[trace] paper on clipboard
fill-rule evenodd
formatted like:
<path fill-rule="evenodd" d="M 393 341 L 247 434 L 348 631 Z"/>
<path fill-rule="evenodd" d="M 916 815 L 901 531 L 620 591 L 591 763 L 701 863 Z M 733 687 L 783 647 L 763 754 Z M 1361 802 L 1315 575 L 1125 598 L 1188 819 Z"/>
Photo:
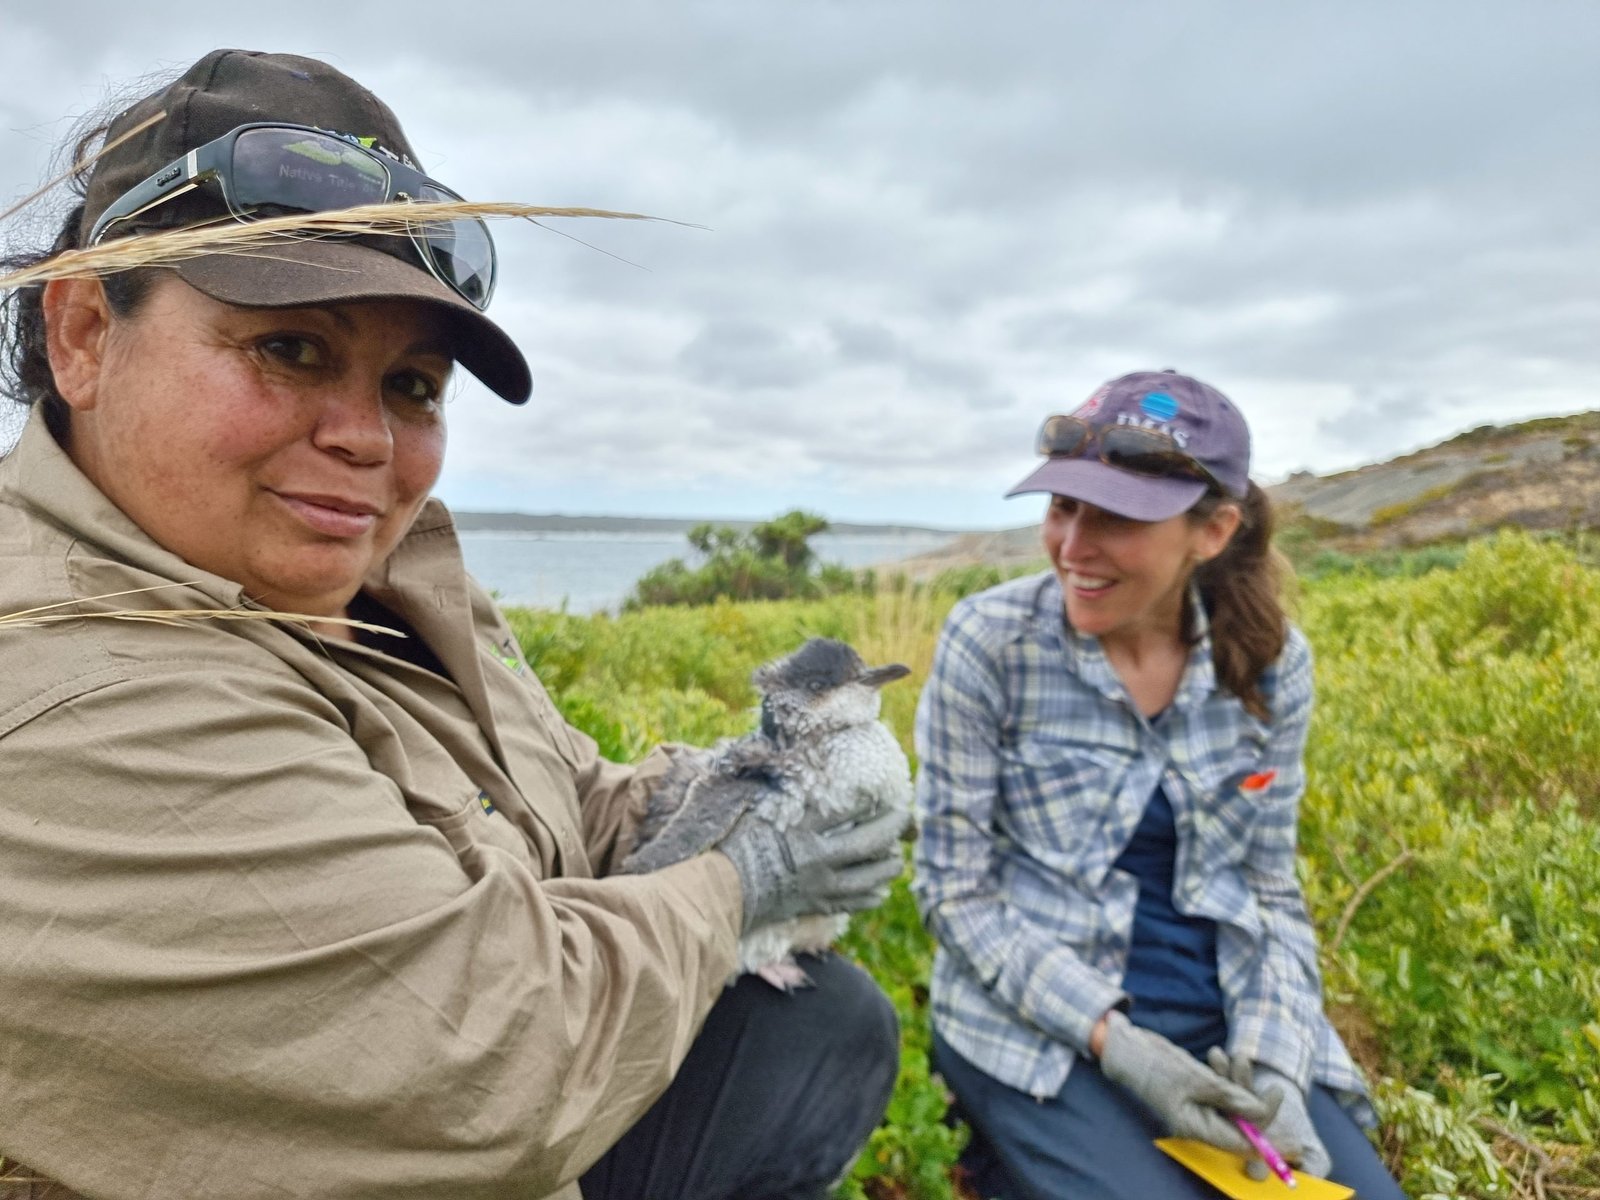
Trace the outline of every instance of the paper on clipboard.
<path fill-rule="evenodd" d="M 1295 1171 L 1296 1188 L 1291 1190 L 1278 1177 L 1269 1174 L 1265 1180 L 1254 1180 L 1246 1174 L 1244 1156 L 1195 1140 L 1176 1138 L 1162 1138 L 1155 1141 L 1156 1147 L 1234 1200 L 1347 1200 L 1355 1195 L 1353 1189 Z"/>

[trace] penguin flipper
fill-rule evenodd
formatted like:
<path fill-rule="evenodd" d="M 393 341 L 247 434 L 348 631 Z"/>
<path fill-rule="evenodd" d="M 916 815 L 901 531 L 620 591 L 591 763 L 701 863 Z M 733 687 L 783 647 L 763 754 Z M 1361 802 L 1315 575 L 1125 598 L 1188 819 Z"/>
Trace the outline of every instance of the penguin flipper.
<path fill-rule="evenodd" d="M 711 769 L 714 757 L 713 751 L 706 749 L 691 749 L 674 754 L 667 770 L 647 796 L 644 812 L 633 834 L 633 851 L 653 841 L 682 807 L 692 786 Z"/>
<path fill-rule="evenodd" d="M 722 840 L 740 817 L 762 799 L 769 786 L 762 781 L 711 774 L 693 782 L 677 810 L 653 840 L 635 849 L 622 864 L 623 873 L 647 873 L 687 859 L 712 847 Z"/>

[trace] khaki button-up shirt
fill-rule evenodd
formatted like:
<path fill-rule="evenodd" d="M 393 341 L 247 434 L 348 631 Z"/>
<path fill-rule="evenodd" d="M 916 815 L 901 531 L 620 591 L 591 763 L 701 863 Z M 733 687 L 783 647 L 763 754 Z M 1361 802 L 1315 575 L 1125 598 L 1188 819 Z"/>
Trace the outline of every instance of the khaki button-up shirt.
<path fill-rule="evenodd" d="M 445 666 L 445 677 L 368 646 L 319 638 L 283 621 L 191 619 L 165 624 L 99 619 L 0 630 L 0 1154 L 71 1190 L 96 1198 L 576 1197 L 575 1181 L 663 1092 L 734 965 L 741 902 L 737 877 L 723 855 L 704 855 L 647 877 L 604 878 L 669 754 L 660 750 L 634 769 L 609 763 L 556 713 L 491 600 L 466 577 L 448 513 L 432 501 L 365 590 L 402 617 Z M 150 540 L 77 471 L 35 414 L 16 450 L 0 464 L 0 614 L 76 600 L 80 610 L 252 608 L 237 584 L 198 571 Z"/>

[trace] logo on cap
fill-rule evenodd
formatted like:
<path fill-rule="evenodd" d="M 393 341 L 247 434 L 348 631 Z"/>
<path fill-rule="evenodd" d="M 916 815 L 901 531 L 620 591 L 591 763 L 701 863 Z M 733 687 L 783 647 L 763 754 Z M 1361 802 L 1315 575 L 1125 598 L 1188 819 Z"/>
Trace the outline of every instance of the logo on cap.
<path fill-rule="evenodd" d="M 1153 391 L 1146 394 L 1140 402 L 1141 411 L 1147 416 L 1160 422 L 1170 422 L 1179 414 L 1180 406 L 1172 396 L 1163 392 Z"/>
<path fill-rule="evenodd" d="M 1104 400 L 1111 390 L 1111 384 L 1106 384 L 1097 389 L 1076 411 L 1074 415 L 1080 418 L 1086 419 L 1099 411 Z"/>

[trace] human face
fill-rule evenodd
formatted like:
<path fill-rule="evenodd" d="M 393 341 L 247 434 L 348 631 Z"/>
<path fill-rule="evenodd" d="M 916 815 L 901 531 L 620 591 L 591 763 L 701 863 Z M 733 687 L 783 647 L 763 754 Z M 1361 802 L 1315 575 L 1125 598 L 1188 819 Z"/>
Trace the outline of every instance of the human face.
<path fill-rule="evenodd" d="M 340 616 L 371 568 L 386 557 L 405 533 L 439 475 L 445 442 L 442 399 L 452 365 L 440 316 L 419 302 L 385 301 L 299 309 L 246 308 L 222 304 L 164 273 L 141 305 L 127 318 L 111 313 L 95 280 L 50 286 L 45 296 L 52 366 L 71 412 L 69 454 L 90 479 L 154 540 L 202 570 L 236 581 L 248 595 L 271 608 L 317 616 Z"/>
<path fill-rule="evenodd" d="M 1043 524 L 1043 543 L 1063 587 L 1068 619 L 1074 630 L 1106 641 L 1176 641 L 1181 634 L 1184 597 L 1193 568 L 1221 552 L 1239 523 L 1239 509 L 1229 504 L 1220 505 L 1208 516 L 1197 520 L 1185 514 L 1157 522 L 1140 522 L 1071 498 L 1053 496 Z"/>

